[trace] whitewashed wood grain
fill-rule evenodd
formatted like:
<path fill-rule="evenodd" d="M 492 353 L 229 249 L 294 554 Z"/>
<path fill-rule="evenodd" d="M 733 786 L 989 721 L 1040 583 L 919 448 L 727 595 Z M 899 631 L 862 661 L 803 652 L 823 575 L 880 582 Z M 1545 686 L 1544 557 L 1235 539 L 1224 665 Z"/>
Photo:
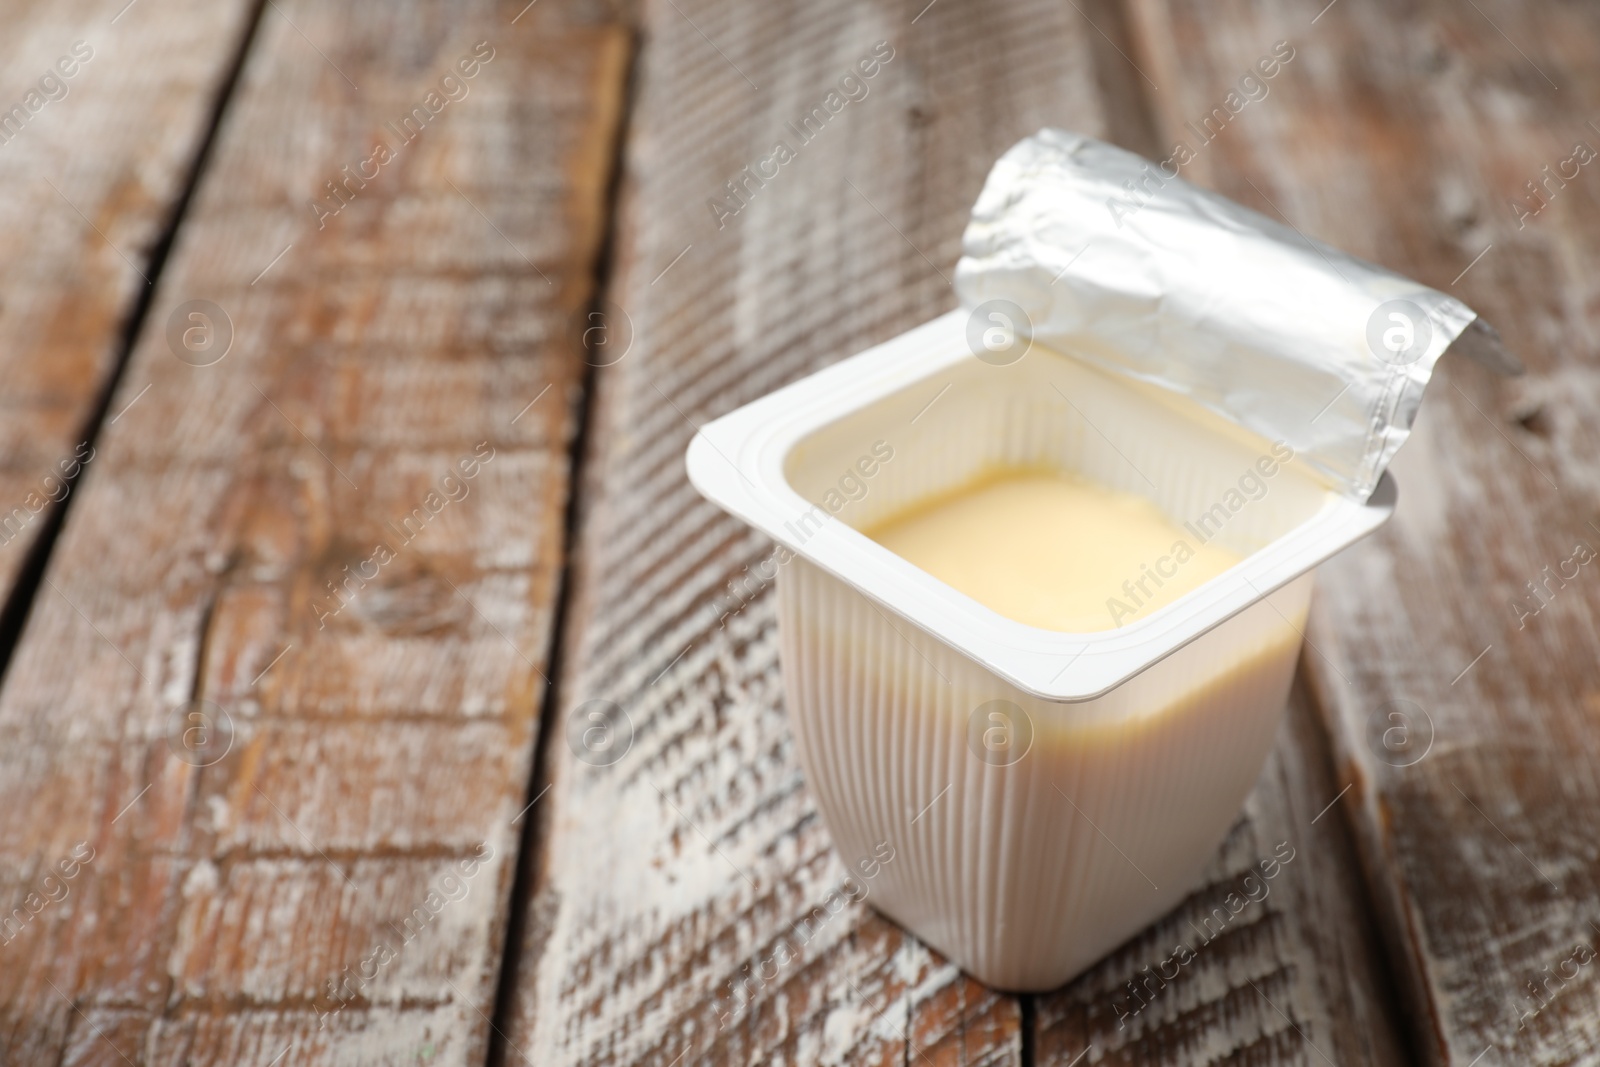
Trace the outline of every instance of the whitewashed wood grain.
<path fill-rule="evenodd" d="M 6 909 L 23 904 L 80 841 L 94 851 L 66 887 L 0 947 L 0 1059 L 7 1063 L 481 1063 L 487 1049 L 515 850 L 548 662 L 581 363 L 568 322 L 590 298 L 609 163 L 625 82 L 626 31 L 597 9 L 503 4 L 330 6 L 275 0 L 266 9 L 216 145 L 112 408 L 126 413 L 106 427 L 0 695 L 0 857 Z M 165 329 L 173 310 L 190 300 L 212 300 L 233 323 L 232 348 L 209 367 L 176 358 Z M 396 151 L 322 227 L 313 204 L 381 139 Z M 213 702 L 212 738 L 225 711 L 234 736 L 203 745 L 182 714 L 192 698 Z M 424 106 L 423 132 L 402 146 L 388 124 Z"/>
<path fill-rule="evenodd" d="M 1573 158 L 1575 145 L 1600 146 L 1594 55 L 1600 30 L 1592 8 L 1533 8 L 1507 3 L 1391 5 L 1345 0 L 1321 14 L 1295 6 L 1135 4 L 1147 62 L 1164 92 L 1152 97 L 1169 132 L 1209 110 L 1275 40 L 1290 40 L 1297 57 L 1194 162 L 1193 177 L 1317 236 L 1460 297 L 1496 324 L 1530 370 L 1523 380 L 1499 380 L 1477 365 L 1447 358 L 1438 370 L 1413 437 L 1395 465 L 1400 507 L 1387 529 L 1324 568 L 1308 666 L 1336 750 L 1365 869 L 1376 892 L 1418 1051 L 1432 1064 L 1585 1064 L 1600 1054 L 1593 967 L 1566 963 L 1578 944 L 1594 949 L 1600 836 L 1595 827 L 1594 716 L 1600 705 L 1600 587 L 1594 566 L 1574 563 L 1536 600 L 1525 585 L 1572 558 L 1579 542 L 1600 551 L 1595 419 L 1597 407 L 1595 265 L 1600 209 L 1595 164 L 1570 163 L 1535 201 L 1527 187 Z"/>
<path fill-rule="evenodd" d="M 7 2 L 0 10 L 0 186 L 0 247 L 5 250 L 0 276 L 0 600 L 8 596 L 31 551 L 70 489 L 65 480 L 95 456 L 87 438 L 122 350 L 126 323 L 146 289 L 153 254 L 174 213 L 210 123 L 216 101 L 238 54 L 253 11 L 247 0 L 212 3 L 148 0 L 124 12 L 125 0 L 68 0 L 64 2 Z"/>

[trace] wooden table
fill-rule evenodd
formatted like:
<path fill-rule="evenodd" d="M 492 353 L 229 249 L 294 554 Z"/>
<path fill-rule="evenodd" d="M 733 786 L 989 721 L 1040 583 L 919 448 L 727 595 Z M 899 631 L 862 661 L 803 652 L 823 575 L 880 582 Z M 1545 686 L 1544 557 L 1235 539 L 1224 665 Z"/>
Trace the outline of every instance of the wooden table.
<path fill-rule="evenodd" d="M 0 250 L 0 656 L 0 1064 L 698 1064 L 1572 1064 L 1600 1062 L 1600 779 L 1600 563 L 1571 562 L 1600 546 L 1600 163 L 1600 10 L 1577 4 L 1130 0 L 738 3 L 733 0 L 500 0 L 319 4 L 304 0 L 8 0 L 0 5 Z M 1303 664 L 1276 750 L 1198 891 L 1064 990 L 1024 998 L 990 992 L 866 906 L 851 905 L 735 1019 L 722 1019 L 728 989 L 844 872 L 805 787 L 783 711 L 771 590 L 721 622 L 716 605 L 771 546 L 697 498 L 681 457 L 703 421 L 946 310 L 964 217 L 994 157 L 1044 124 L 1076 129 L 1161 158 L 1178 139 L 1198 149 L 1186 177 L 1463 299 L 1497 324 L 1530 371 L 1513 383 L 1449 358 L 1397 470 L 1402 504 L 1386 531 L 1324 568 Z M 1271 891 L 1135 1013 L 1128 988 L 1282 843 L 1295 852 Z M 876 47 L 880 70 L 804 144 L 792 131 Z M 1234 114 L 1227 94 L 1281 40 L 1294 58 Z M 580 742 L 599 700 L 624 709 L 604 759 Z M 794 151 L 769 181 L 746 177 L 782 140 Z"/>

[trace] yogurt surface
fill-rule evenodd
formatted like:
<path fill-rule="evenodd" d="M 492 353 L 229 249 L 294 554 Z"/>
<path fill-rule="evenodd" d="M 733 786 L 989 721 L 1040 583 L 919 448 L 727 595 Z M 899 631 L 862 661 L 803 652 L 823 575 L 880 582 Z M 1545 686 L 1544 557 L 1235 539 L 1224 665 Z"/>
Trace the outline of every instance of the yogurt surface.
<path fill-rule="evenodd" d="M 1107 630 L 1144 617 L 1233 566 L 1241 557 L 1217 544 L 1204 542 L 1178 527 L 1149 500 L 1057 471 L 996 470 L 978 481 L 922 503 L 862 532 L 919 568 L 1011 620 L 1050 630 L 1081 633 Z"/>

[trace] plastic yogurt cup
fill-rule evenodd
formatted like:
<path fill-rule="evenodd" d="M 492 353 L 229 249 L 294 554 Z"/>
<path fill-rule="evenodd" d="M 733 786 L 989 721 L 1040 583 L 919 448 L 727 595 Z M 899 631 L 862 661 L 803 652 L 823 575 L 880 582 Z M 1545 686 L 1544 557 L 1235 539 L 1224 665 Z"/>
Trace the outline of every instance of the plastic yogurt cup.
<path fill-rule="evenodd" d="M 1301 645 L 1316 566 L 1381 525 L 1394 510 L 1394 482 L 1381 470 L 1404 437 L 1432 363 L 1474 319 L 1460 303 L 1333 251 L 1343 269 L 1251 212 L 1178 182 L 1136 218 L 1141 230 L 1085 215 L 1142 160 L 1088 139 L 1046 130 L 1002 158 L 975 210 L 957 283 L 967 305 L 712 421 L 690 442 L 687 472 L 701 494 L 789 549 L 777 578 L 782 667 L 789 711 L 805 776 L 842 856 L 868 855 L 885 840 L 897 853 L 874 880 L 872 904 L 981 980 L 1004 990 L 1044 990 L 1067 981 L 1189 894 L 1253 784 L 1273 743 Z M 1242 560 L 1166 606 L 1090 633 L 1056 632 L 1008 619 L 927 574 L 860 532 L 998 468 L 1060 470 L 1152 501 L 1194 544 L 1216 542 Z M 1286 259 L 1317 278 L 1281 277 L 1289 301 L 1339 299 L 1363 320 L 1297 347 L 1293 306 L 1239 362 L 1255 368 L 1293 363 L 1263 383 L 1226 381 L 1239 340 L 1206 321 L 1229 314 L 1209 258 L 1221 254 L 1237 272 L 1239 256 Z M 1429 323 L 1428 347 L 1402 368 L 1367 349 L 1365 320 L 1402 288 Z M 1085 239 L 1106 244 L 1118 269 L 1059 267 Z M 1178 225 L 1228 231 L 1217 252 L 1170 239 Z M 1354 404 L 1334 403 L 1304 431 L 1283 413 L 1298 405 L 1312 416 L 1344 379 Z M 1061 213 L 1057 236 L 1043 243 L 1039 195 Z"/>

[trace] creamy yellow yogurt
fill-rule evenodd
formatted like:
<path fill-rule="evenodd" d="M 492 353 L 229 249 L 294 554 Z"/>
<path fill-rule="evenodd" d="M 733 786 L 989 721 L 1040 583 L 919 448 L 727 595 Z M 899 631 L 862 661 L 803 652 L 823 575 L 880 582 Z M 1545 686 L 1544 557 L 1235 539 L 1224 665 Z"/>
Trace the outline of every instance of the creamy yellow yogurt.
<path fill-rule="evenodd" d="M 1054 631 L 1087 632 L 1107 630 L 1142 618 L 1239 562 L 1240 556 L 1172 523 L 1150 500 L 1061 473 L 1029 470 L 1001 470 L 950 493 L 926 501 L 862 532 L 909 562 L 1002 615 L 1022 623 Z"/>

